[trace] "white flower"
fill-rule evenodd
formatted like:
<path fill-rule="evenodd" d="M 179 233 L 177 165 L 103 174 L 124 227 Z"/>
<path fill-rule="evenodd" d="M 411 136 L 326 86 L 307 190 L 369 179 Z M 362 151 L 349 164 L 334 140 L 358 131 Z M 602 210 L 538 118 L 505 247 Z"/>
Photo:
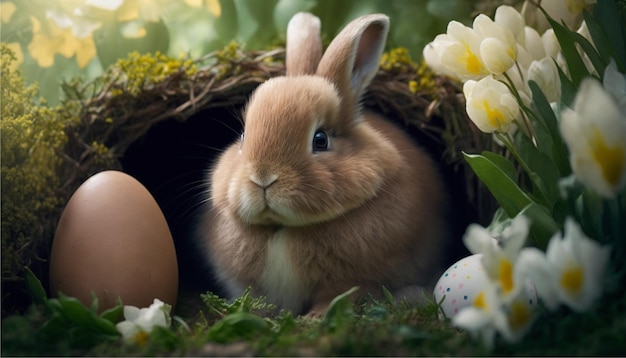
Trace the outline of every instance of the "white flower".
<path fill-rule="evenodd" d="M 605 70 L 603 80 L 603 85 L 606 91 L 608 91 L 613 97 L 618 105 L 623 116 L 626 117 L 626 74 L 623 74 L 618 71 L 617 66 L 614 60 L 612 60 Z"/>
<path fill-rule="evenodd" d="M 541 1 L 541 6 L 556 22 L 560 23 L 565 22 L 566 26 L 572 30 L 577 28 L 582 20 L 582 11 L 588 6 L 595 3 L 597 0 L 550 0 L 546 1 Z M 548 22 L 544 15 L 534 4 L 534 2 L 527 1 L 524 6 L 528 6 L 526 13 L 537 23 L 533 25 L 538 31 L 542 31 L 550 27 Z"/>
<path fill-rule="evenodd" d="M 533 61 L 529 67 L 527 77 L 529 81 L 532 80 L 536 82 L 545 95 L 549 102 L 555 102 L 559 101 L 561 94 L 561 84 L 557 66 L 552 58 L 548 57 L 545 57 L 538 61 Z"/>
<path fill-rule="evenodd" d="M 549 242 L 546 255 L 551 271 L 550 277 L 553 285 L 556 289 L 559 300 L 575 310 L 581 312 L 586 310 L 602 294 L 602 279 L 610 251 L 608 247 L 602 247 L 596 242 L 585 236 L 578 224 L 568 217 L 565 222 L 564 235 L 556 233 Z"/>
<path fill-rule="evenodd" d="M 164 327 L 169 327 L 168 316 L 168 309 L 163 302 L 158 299 L 154 299 L 153 303 L 149 308 L 140 308 L 133 306 L 124 306 L 124 315 L 125 321 L 116 324 L 116 328 L 122 335 L 126 341 L 140 344 L 144 344 L 149 333 L 157 326 Z"/>
<path fill-rule="evenodd" d="M 487 133 L 500 132 L 507 132 L 511 124 L 516 118 L 519 112 L 519 106 L 515 98 L 509 91 L 507 86 L 489 76 L 477 82 L 471 80 L 466 82 L 463 87 L 463 91 L 466 99 L 466 110 L 470 118 L 480 130 Z"/>
<path fill-rule="evenodd" d="M 462 309 L 452 318 L 452 324 L 469 332 L 475 337 L 479 336 L 483 339 L 483 343 L 489 350 L 493 347 L 496 330 L 496 328 L 506 325 L 506 318 L 501 309 L 501 303 L 499 300 L 494 286 L 490 285 L 486 285 L 476 297 L 472 305 Z"/>
<path fill-rule="evenodd" d="M 515 62 L 517 54 L 517 43 L 513 34 L 508 28 L 497 23 L 484 14 L 480 14 L 474 19 L 473 26 L 474 31 L 481 37 L 480 50 L 480 58 L 489 72 L 493 74 L 501 74 L 513 66 Z"/>
<path fill-rule="evenodd" d="M 482 253 L 481 263 L 488 277 L 495 282 L 498 292 L 505 302 L 510 302 L 519 293 L 523 280 L 516 272 L 515 268 L 517 259 L 528 235 L 530 222 L 524 215 L 519 215 L 497 234 L 499 241 L 494 240 L 492 235 L 488 230 L 477 224 L 471 224 L 464 235 L 463 240 L 467 248 L 474 254 Z"/>
<path fill-rule="evenodd" d="M 433 64 L 435 68 L 446 68 L 440 72 L 454 75 L 453 77 L 457 78 L 463 81 L 470 79 L 479 79 L 484 77 L 489 74 L 480 57 L 480 47 L 481 39 L 474 30 L 456 21 L 451 21 L 448 25 L 446 34 L 438 35 L 431 43 L 427 45 L 437 56 L 424 56 L 429 65 Z"/>
<path fill-rule="evenodd" d="M 445 42 L 450 42 L 449 38 L 447 34 L 441 34 L 436 36 L 434 40 L 425 46 L 423 50 L 423 59 L 428 65 L 435 73 L 444 75 L 448 76 L 452 78 L 458 78 L 458 75 L 450 70 L 450 69 L 441 62 L 440 53 L 439 53 L 444 45 Z"/>
<path fill-rule="evenodd" d="M 514 7 L 506 5 L 500 5 L 496 10 L 494 18 L 494 22 L 509 29 L 515 37 L 516 42 L 521 43 L 525 43 L 525 21 L 523 17 Z"/>
<path fill-rule="evenodd" d="M 520 260 L 525 266 L 524 273 L 533 280 L 537 289 L 537 294 L 549 309 L 554 309 L 562 302 L 574 310 L 580 312 L 586 311 L 602 293 L 602 280 L 610 252 L 610 248 L 601 246 L 596 242 L 586 237 L 577 223 L 569 217 L 565 220 L 564 234 L 557 233 L 551 238 L 545 255 L 537 249 L 532 249 L 520 256 Z"/>
<path fill-rule="evenodd" d="M 498 330 L 508 342 L 514 343 L 519 341 L 529 330 L 537 317 L 536 303 L 529 304 L 529 293 L 524 290 L 520 290 L 510 301 L 508 304 L 503 305 L 501 309 L 506 320 L 503 322 L 499 321 Z M 534 286 L 527 281 L 525 282 L 534 288 Z"/>
<path fill-rule="evenodd" d="M 478 294 L 470 306 L 465 307 L 458 312 L 452 319 L 452 324 L 467 331 L 475 337 L 480 335 L 486 348 L 492 349 L 496 332 L 498 332 L 509 342 L 518 342 L 528 331 L 537 317 L 537 312 L 532 305 L 527 302 L 529 293 L 525 291 L 520 291 L 508 302 L 502 301 L 497 292 L 497 287 L 487 283 Z"/>
<path fill-rule="evenodd" d="M 574 174 L 584 184 L 606 198 L 614 197 L 626 184 L 626 120 L 611 95 L 605 91 L 599 82 L 592 78 L 587 78 L 582 81 L 574 102 L 574 109 L 565 108 L 561 113 L 560 130 L 570 152 L 570 161 Z"/>
<path fill-rule="evenodd" d="M 547 56 L 546 52 L 542 38 L 536 30 L 530 27 L 526 26 L 524 29 L 525 35 L 524 47 L 533 60 L 540 60 Z"/>

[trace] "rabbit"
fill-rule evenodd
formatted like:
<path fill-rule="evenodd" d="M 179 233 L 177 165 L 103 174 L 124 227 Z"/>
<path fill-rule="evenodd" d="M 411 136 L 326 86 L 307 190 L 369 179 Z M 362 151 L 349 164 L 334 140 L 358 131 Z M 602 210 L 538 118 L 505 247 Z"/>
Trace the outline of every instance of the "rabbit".
<path fill-rule="evenodd" d="M 356 286 L 360 288 L 351 296 L 354 300 L 369 294 L 380 297 L 384 287 L 392 292 L 405 290 L 409 287 L 430 287 L 442 271 L 442 258 L 446 236 L 446 194 L 436 164 L 409 136 L 386 118 L 361 110 L 360 99 L 378 69 L 389 26 L 388 16 L 381 14 L 366 15 L 353 20 L 336 36 L 322 56 L 318 19 L 310 14 L 298 13 L 288 25 L 286 53 L 286 75 L 267 80 L 253 92 L 244 111 L 244 128 L 242 136 L 220 155 L 209 171 L 209 208 L 203 212 L 198 231 L 199 239 L 209 262 L 230 297 L 235 299 L 248 287 L 278 308 L 315 317 L 323 317 L 334 297 Z"/>

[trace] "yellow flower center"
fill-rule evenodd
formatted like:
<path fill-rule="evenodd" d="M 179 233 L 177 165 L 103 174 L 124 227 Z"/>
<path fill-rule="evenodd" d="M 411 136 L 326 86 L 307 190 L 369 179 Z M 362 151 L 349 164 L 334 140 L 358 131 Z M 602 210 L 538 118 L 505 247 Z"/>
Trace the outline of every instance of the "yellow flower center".
<path fill-rule="evenodd" d="M 500 128 L 502 123 L 504 122 L 504 117 L 501 111 L 496 108 L 491 108 L 488 101 L 484 100 L 486 101 L 483 101 L 483 106 L 489 122 L 492 126 L 496 128 Z"/>
<path fill-rule="evenodd" d="M 569 12 L 576 14 L 578 14 L 582 12 L 585 7 L 585 0 L 567 0 L 565 1 Z"/>
<path fill-rule="evenodd" d="M 508 321 L 511 328 L 517 331 L 521 330 L 528 325 L 531 315 L 528 306 L 523 303 L 524 302 L 516 301 L 511 304 L 511 310 L 508 316 Z"/>
<path fill-rule="evenodd" d="M 138 346 L 144 346 L 147 344 L 149 337 L 148 333 L 145 333 L 147 332 L 141 330 L 134 336 L 135 342 Z"/>
<path fill-rule="evenodd" d="M 625 166 L 624 159 L 624 151 L 620 144 L 617 144 L 613 146 L 608 146 L 605 142 L 603 137 L 599 130 L 595 129 L 590 143 L 592 147 L 591 151 L 593 158 L 600 168 L 604 179 L 613 187 L 617 186 Z"/>
<path fill-rule="evenodd" d="M 498 277 L 502 287 L 505 293 L 509 293 L 513 289 L 514 285 L 513 280 L 513 266 L 509 260 L 503 259 L 499 262 L 498 273 Z"/>
<path fill-rule="evenodd" d="M 572 294 L 578 293 L 582 288 L 584 280 L 584 272 L 580 266 L 572 266 L 567 269 L 563 271 L 560 282 L 561 286 L 567 291 Z"/>
<path fill-rule="evenodd" d="M 478 74 L 482 72 L 482 68 L 483 66 L 478 57 L 470 50 L 469 46 L 465 46 L 465 52 L 463 55 L 463 59 L 460 61 L 466 64 L 466 68 L 470 73 L 474 74 Z"/>
<path fill-rule="evenodd" d="M 480 292 L 475 299 L 473 305 L 474 303 L 474 306 L 480 309 L 487 310 L 488 306 L 487 307 L 486 301 L 484 296 L 484 292 Z"/>

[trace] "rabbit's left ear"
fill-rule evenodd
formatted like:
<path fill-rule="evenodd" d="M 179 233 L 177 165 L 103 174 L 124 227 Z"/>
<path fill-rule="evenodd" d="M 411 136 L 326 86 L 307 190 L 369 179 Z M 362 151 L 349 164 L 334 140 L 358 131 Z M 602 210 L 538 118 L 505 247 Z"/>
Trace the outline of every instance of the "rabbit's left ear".
<path fill-rule="evenodd" d="M 389 18 L 382 14 L 374 14 L 360 17 L 349 23 L 330 44 L 321 60 L 316 73 L 326 78 L 335 84 L 341 96 L 343 101 L 348 100 L 350 105 L 356 106 L 360 96 L 376 74 L 386 41 L 389 25 Z M 344 107 L 348 104 L 344 102 Z"/>

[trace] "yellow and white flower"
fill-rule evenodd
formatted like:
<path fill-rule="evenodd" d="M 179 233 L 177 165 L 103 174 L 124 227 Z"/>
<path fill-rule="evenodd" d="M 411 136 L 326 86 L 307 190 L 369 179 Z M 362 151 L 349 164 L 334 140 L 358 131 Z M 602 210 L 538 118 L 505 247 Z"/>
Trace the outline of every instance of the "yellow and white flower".
<path fill-rule="evenodd" d="M 578 224 L 568 217 L 565 223 L 564 234 L 557 233 L 549 242 L 546 254 L 551 273 L 550 277 L 558 295 L 559 300 L 574 310 L 581 312 L 587 310 L 591 305 L 602 293 L 602 280 L 610 252 L 609 248 L 600 246 L 597 242 L 586 237 Z"/>
<path fill-rule="evenodd" d="M 493 74 L 501 74 L 513 66 L 515 62 L 517 54 L 517 43 L 513 34 L 510 29 L 495 22 L 484 14 L 480 14 L 474 19 L 473 26 L 473 30 L 481 37 L 480 50 L 480 58 L 489 72 Z"/>
<path fill-rule="evenodd" d="M 456 21 L 451 21 L 448 25 L 446 34 L 440 34 L 428 45 L 430 53 L 424 56 L 428 64 L 435 69 L 439 68 L 440 72 L 447 74 L 462 81 L 471 79 L 478 80 L 488 75 L 489 73 L 480 57 L 480 53 L 481 39 L 474 30 Z"/>
<path fill-rule="evenodd" d="M 528 249 L 521 255 L 519 260 L 524 266 L 523 273 L 533 280 L 537 290 L 538 295 L 548 309 L 555 309 L 559 303 L 564 303 L 572 309 L 579 312 L 587 310 L 602 293 L 602 281 L 610 253 L 610 249 L 585 236 L 580 227 L 572 218 L 568 217 L 565 222 L 564 233 L 556 233 L 550 240 L 545 254 L 538 249 Z"/>
<path fill-rule="evenodd" d="M 466 110 L 470 118 L 481 131 L 488 133 L 498 132 L 505 133 L 519 114 L 519 105 L 514 97 L 510 92 L 507 86 L 489 76 L 479 81 L 468 81 L 463 85 L 463 90 L 466 100 Z"/>
<path fill-rule="evenodd" d="M 606 91 L 598 81 L 592 78 L 587 78 L 582 81 L 574 102 L 574 109 L 565 108 L 561 113 L 560 130 L 570 152 L 570 161 L 574 175 L 584 184 L 606 198 L 614 197 L 626 184 L 626 125 L 625 114 L 620 109 L 611 94 Z"/>
<path fill-rule="evenodd" d="M 472 305 L 462 309 L 452 318 L 452 324 L 469 332 L 475 337 L 479 336 L 483 339 L 483 344 L 489 349 L 493 348 L 495 335 L 497 327 L 501 327 L 506 325 L 506 318 L 501 309 L 502 305 L 495 290 L 495 287 L 491 285 L 486 285 L 476 297 Z"/>
<path fill-rule="evenodd" d="M 520 291 L 523 283 L 522 277 L 517 274 L 515 268 L 517 259 L 528 236 L 530 221 L 524 215 L 518 215 L 509 224 L 495 235 L 500 239 L 496 241 L 488 230 L 477 224 L 471 224 L 468 228 L 463 238 L 464 244 L 473 254 L 482 253 L 481 263 L 488 277 L 494 282 L 499 296 L 507 303 L 514 299 Z"/>
<path fill-rule="evenodd" d="M 133 342 L 141 345 L 145 344 L 149 333 L 156 327 L 169 327 L 169 318 L 168 314 L 169 308 L 160 299 L 154 299 L 153 304 L 146 308 L 140 308 L 133 306 L 124 306 L 124 316 L 125 320 L 116 324 L 116 328 L 127 342 Z"/>

